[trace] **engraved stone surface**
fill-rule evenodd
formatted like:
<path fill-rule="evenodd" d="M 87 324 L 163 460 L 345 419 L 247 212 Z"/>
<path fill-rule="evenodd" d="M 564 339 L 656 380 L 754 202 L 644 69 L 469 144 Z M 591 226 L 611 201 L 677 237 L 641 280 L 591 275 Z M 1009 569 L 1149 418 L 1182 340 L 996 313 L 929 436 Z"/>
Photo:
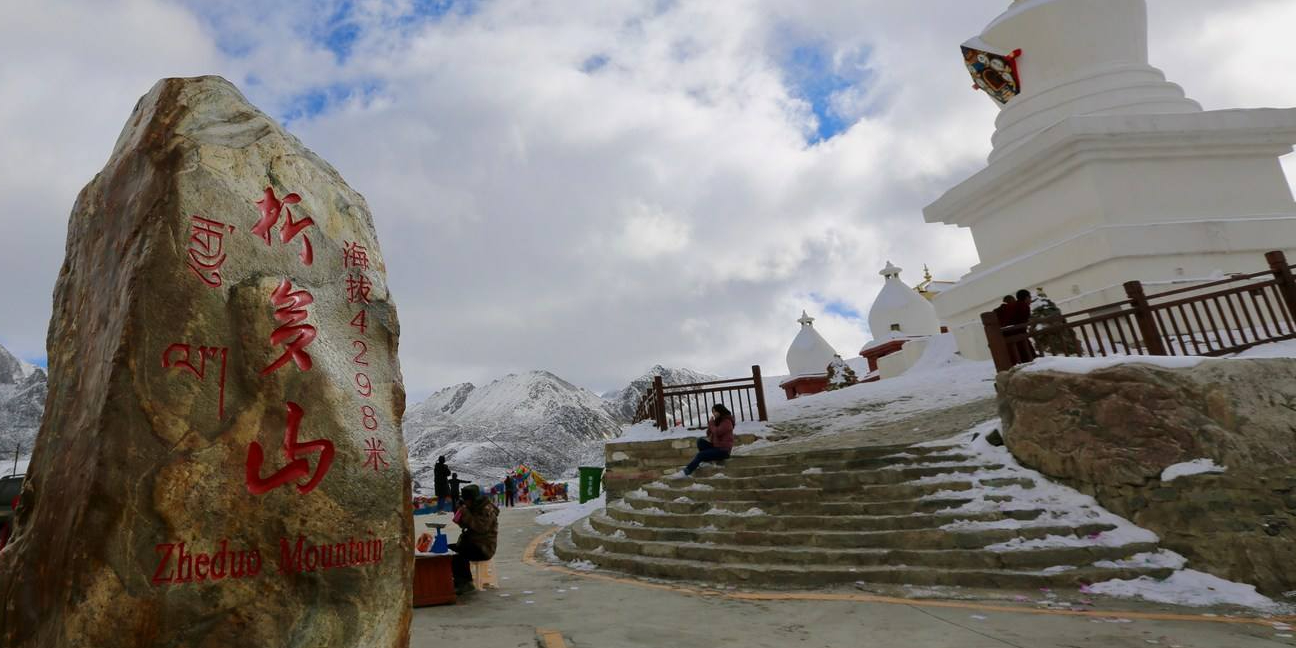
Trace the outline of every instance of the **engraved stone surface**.
<path fill-rule="evenodd" d="M 407 647 L 413 570 L 409 472 L 400 427 L 406 401 L 397 357 L 398 323 L 367 203 L 336 172 L 219 77 L 162 80 L 138 103 L 103 170 L 84 188 L 72 209 L 64 264 L 57 282 L 48 341 L 50 394 L 22 496 L 15 537 L 0 557 L 0 644 L 13 647 L 262 646 Z"/>

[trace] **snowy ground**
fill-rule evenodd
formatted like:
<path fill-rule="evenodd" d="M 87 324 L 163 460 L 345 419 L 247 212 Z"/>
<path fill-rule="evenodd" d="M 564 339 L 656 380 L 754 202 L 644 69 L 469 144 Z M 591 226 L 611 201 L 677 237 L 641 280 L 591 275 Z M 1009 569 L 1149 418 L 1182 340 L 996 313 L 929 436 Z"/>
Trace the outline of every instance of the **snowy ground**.
<path fill-rule="evenodd" d="M 991 522 L 958 521 L 941 527 L 951 531 L 1038 526 L 1075 526 L 1101 524 L 1114 526 L 1112 530 L 1083 537 L 1051 535 L 1040 539 L 1010 541 L 986 547 L 997 552 L 1058 547 L 1115 546 L 1158 541 L 1155 534 L 1109 512 L 1091 497 L 1050 481 L 1040 473 L 1021 466 L 1005 447 L 990 445 L 986 436 L 1001 424 L 995 419 L 974 427 L 958 437 L 922 444 L 935 446 L 958 445 L 959 452 L 975 458 L 961 463 L 983 465 L 987 468 L 972 474 L 950 473 L 928 477 L 921 481 L 931 483 L 971 480 L 977 485 L 970 491 L 937 492 L 927 498 L 974 498 L 968 503 L 941 513 L 973 513 L 1002 510 L 1039 509 L 1046 512 L 1036 519 L 1024 521 L 1008 519 Z M 1205 573 L 1185 568 L 1186 560 L 1176 552 L 1163 550 L 1138 554 L 1120 564 L 1110 561 L 1100 561 L 1094 566 L 1111 567 L 1134 565 L 1172 568 L 1177 571 L 1165 580 L 1142 577 L 1132 580 L 1112 580 L 1080 589 L 1082 594 L 1097 594 L 1190 606 L 1236 605 L 1274 613 L 1291 613 L 1292 606 L 1279 603 L 1258 593 L 1253 586 L 1224 580 Z M 1034 482 L 1034 486 L 989 486 L 983 482 L 1006 478 L 1025 478 Z M 1045 571 L 1066 572 L 1083 566 L 1079 565 L 1058 565 Z M 1009 502 L 1001 501 L 1004 496 L 1012 497 Z"/>

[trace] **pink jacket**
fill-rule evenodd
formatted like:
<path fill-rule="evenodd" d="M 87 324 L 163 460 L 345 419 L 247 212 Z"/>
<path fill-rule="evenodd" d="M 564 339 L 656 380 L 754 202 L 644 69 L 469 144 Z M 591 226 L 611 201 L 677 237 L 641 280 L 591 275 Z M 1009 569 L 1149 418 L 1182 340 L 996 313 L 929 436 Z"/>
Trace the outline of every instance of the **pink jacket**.
<path fill-rule="evenodd" d="M 731 417 L 726 417 L 719 422 L 711 421 L 708 426 L 707 437 L 712 445 L 719 449 L 732 450 L 734 443 L 734 419 Z"/>

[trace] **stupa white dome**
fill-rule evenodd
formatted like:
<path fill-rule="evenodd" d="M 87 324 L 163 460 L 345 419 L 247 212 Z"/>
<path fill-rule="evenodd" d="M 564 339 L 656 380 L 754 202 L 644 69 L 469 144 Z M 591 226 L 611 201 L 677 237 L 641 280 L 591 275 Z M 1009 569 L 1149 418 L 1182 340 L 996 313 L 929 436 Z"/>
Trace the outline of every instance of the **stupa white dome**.
<path fill-rule="evenodd" d="M 833 360 L 837 353 L 833 348 L 813 327 L 813 319 L 804 311 L 798 321 L 802 326 L 787 352 L 786 359 L 790 375 L 795 376 L 825 374 L 827 367 Z"/>
<path fill-rule="evenodd" d="M 869 311 L 868 321 L 874 340 L 878 341 L 899 337 L 914 337 L 935 335 L 939 334 L 940 325 L 933 306 L 930 302 L 900 280 L 899 275 L 902 270 L 888 261 L 886 267 L 878 273 L 885 277 L 884 285 Z"/>

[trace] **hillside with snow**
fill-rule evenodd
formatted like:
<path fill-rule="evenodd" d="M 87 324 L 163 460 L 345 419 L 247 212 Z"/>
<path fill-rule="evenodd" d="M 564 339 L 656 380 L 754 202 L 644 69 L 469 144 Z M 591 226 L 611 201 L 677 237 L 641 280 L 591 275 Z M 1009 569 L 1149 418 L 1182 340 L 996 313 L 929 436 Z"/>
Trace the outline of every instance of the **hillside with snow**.
<path fill-rule="evenodd" d="M 19 359 L 0 346 L 0 457 L 12 457 L 15 449 L 19 449 L 20 454 L 29 456 L 39 429 L 47 394 L 47 378 L 44 370 Z"/>
<path fill-rule="evenodd" d="M 643 375 L 635 379 L 625 388 L 604 394 L 609 411 L 620 421 L 627 423 L 631 422 L 640 401 L 653 385 L 655 377 L 662 376 L 663 384 L 668 386 L 713 381 L 721 379 L 719 376 L 697 372 L 689 369 L 667 368 L 657 364 Z"/>
<path fill-rule="evenodd" d="M 546 371 L 534 371 L 512 374 L 481 387 L 466 383 L 440 390 L 407 412 L 402 427 L 407 441 L 412 474 L 424 491 L 432 488 L 432 466 L 441 454 L 461 476 L 483 484 L 501 479 L 505 471 L 523 462 L 550 478 L 572 473 L 577 465 L 596 459 L 601 463 L 603 441 L 620 435 L 620 424 L 607 409 L 605 400 Z"/>

